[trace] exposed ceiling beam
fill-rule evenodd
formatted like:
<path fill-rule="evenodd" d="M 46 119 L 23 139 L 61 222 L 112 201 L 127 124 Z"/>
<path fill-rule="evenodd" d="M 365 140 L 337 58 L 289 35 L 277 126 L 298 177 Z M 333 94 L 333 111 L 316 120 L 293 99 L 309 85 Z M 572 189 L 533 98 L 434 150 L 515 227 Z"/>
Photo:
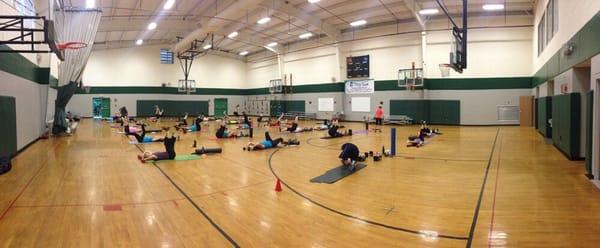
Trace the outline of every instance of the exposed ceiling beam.
<path fill-rule="evenodd" d="M 404 2 L 407 8 L 412 11 L 412 13 L 415 18 L 423 31 L 424 30 L 426 29 L 425 23 L 426 21 L 420 16 L 419 12 L 421 9 L 421 8 L 415 0 L 404 0 Z"/>
<path fill-rule="evenodd" d="M 247 0 L 245 1 L 239 1 L 235 2 L 209 20 L 206 24 L 199 28 L 195 30 L 180 41 L 173 47 L 173 52 L 178 52 L 186 49 L 193 40 L 200 39 L 208 34 L 215 33 L 225 26 L 231 23 L 231 20 L 238 20 L 245 15 L 246 11 L 251 11 L 257 8 L 259 3 L 263 0 Z"/>
<path fill-rule="evenodd" d="M 265 0 L 261 5 L 261 6 L 266 8 L 270 8 L 276 11 L 286 14 L 295 18 L 303 21 L 312 26 L 316 28 L 336 41 L 338 39 L 341 33 L 335 26 L 307 12 L 297 8 L 287 1 L 283 0 L 277 0 L 273 1 L 269 0 Z"/>
<path fill-rule="evenodd" d="M 146 30 L 149 23 L 149 20 L 105 20 L 100 22 L 98 29 L 98 32 L 127 31 L 141 31 Z M 157 23 L 158 24 L 155 30 L 182 31 L 188 32 L 196 27 L 194 24 L 188 21 L 180 20 L 163 20 Z"/>

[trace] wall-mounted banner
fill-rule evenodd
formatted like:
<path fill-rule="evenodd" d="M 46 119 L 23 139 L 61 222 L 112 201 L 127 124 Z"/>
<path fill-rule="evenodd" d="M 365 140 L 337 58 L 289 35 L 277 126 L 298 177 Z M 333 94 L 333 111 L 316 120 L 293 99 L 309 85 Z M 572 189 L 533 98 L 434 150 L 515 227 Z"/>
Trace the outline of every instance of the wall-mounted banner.
<path fill-rule="evenodd" d="M 367 94 L 374 93 L 375 89 L 375 81 L 373 80 L 347 80 L 345 84 L 345 93 L 348 94 Z"/>

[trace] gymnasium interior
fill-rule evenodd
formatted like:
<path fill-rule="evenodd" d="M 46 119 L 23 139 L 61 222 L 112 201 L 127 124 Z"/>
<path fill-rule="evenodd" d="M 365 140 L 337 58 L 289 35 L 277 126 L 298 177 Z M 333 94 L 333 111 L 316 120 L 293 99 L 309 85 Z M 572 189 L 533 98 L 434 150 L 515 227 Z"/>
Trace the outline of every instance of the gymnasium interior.
<path fill-rule="evenodd" d="M 0 0 L 0 247 L 600 247 L 600 0 Z"/>

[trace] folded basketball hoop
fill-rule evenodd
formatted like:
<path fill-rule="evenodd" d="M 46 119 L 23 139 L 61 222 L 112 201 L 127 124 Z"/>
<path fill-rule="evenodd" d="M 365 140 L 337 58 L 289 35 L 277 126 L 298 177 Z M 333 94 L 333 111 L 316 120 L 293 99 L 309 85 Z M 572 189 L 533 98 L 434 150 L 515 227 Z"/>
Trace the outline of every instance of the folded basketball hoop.
<path fill-rule="evenodd" d="M 87 47 L 87 44 L 82 42 L 68 42 L 64 43 L 58 44 L 58 49 L 61 51 L 63 51 L 67 49 L 79 49 Z"/>

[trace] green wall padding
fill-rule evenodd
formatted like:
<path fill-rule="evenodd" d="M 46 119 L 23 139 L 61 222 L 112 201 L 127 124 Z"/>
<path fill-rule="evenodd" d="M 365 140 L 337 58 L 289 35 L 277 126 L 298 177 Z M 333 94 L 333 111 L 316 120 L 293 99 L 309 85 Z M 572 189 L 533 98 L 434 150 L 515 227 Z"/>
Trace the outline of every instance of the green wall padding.
<path fill-rule="evenodd" d="M 430 100 L 429 105 L 429 123 L 432 124 L 460 125 L 460 100 Z"/>
<path fill-rule="evenodd" d="M 218 98 L 214 99 L 214 116 L 217 117 L 223 117 L 224 115 L 224 114 L 228 112 L 228 99 L 226 98 Z"/>
<path fill-rule="evenodd" d="M 580 124 L 581 98 L 579 93 L 571 93 L 562 95 L 554 96 L 552 100 L 552 137 L 555 148 L 556 147 L 562 152 L 571 160 L 578 159 L 580 156 Z"/>
<path fill-rule="evenodd" d="M 0 156 L 7 156 L 11 157 L 16 154 L 17 150 L 17 139 L 16 116 L 16 102 L 14 97 L 0 96 L 0 138 Z"/>
<path fill-rule="evenodd" d="M 548 122 L 549 119 L 552 119 L 552 97 L 543 97 L 536 99 L 536 117 L 537 119 L 536 124 L 536 128 L 540 134 L 547 138 L 552 138 L 552 128 Z"/>
<path fill-rule="evenodd" d="M 280 116 L 282 112 L 305 112 L 305 106 L 306 104 L 304 100 L 274 100 L 270 101 L 270 112 L 271 116 Z"/>
<path fill-rule="evenodd" d="M 593 126 L 594 111 L 593 107 L 594 107 L 593 101 L 594 95 L 594 91 L 589 91 L 591 92 L 586 93 L 587 97 L 586 107 L 587 107 L 586 111 L 587 117 L 586 128 L 587 132 L 586 139 L 586 162 L 585 160 L 587 174 L 592 176 L 592 168 L 593 146 L 593 135 L 594 131 Z"/>
<path fill-rule="evenodd" d="M 190 115 L 194 116 L 200 113 L 209 114 L 208 101 L 181 101 L 159 100 L 137 100 L 137 111 L 136 115 L 141 117 L 154 116 L 155 112 L 154 106 L 157 105 L 164 110 L 164 116 L 169 117 L 178 117 L 183 116 L 185 112 L 189 113 Z"/>
<path fill-rule="evenodd" d="M 413 119 L 415 123 L 423 121 L 429 122 L 429 100 L 390 100 L 390 115 L 405 115 Z"/>
<path fill-rule="evenodd" d="M 458 125 L 460 124 L 460 100 L 390 100 L 390 115 L 405 115 L 411 117 L 414 121 L 416 123 L 423 121 L 433 124 Z"/>

